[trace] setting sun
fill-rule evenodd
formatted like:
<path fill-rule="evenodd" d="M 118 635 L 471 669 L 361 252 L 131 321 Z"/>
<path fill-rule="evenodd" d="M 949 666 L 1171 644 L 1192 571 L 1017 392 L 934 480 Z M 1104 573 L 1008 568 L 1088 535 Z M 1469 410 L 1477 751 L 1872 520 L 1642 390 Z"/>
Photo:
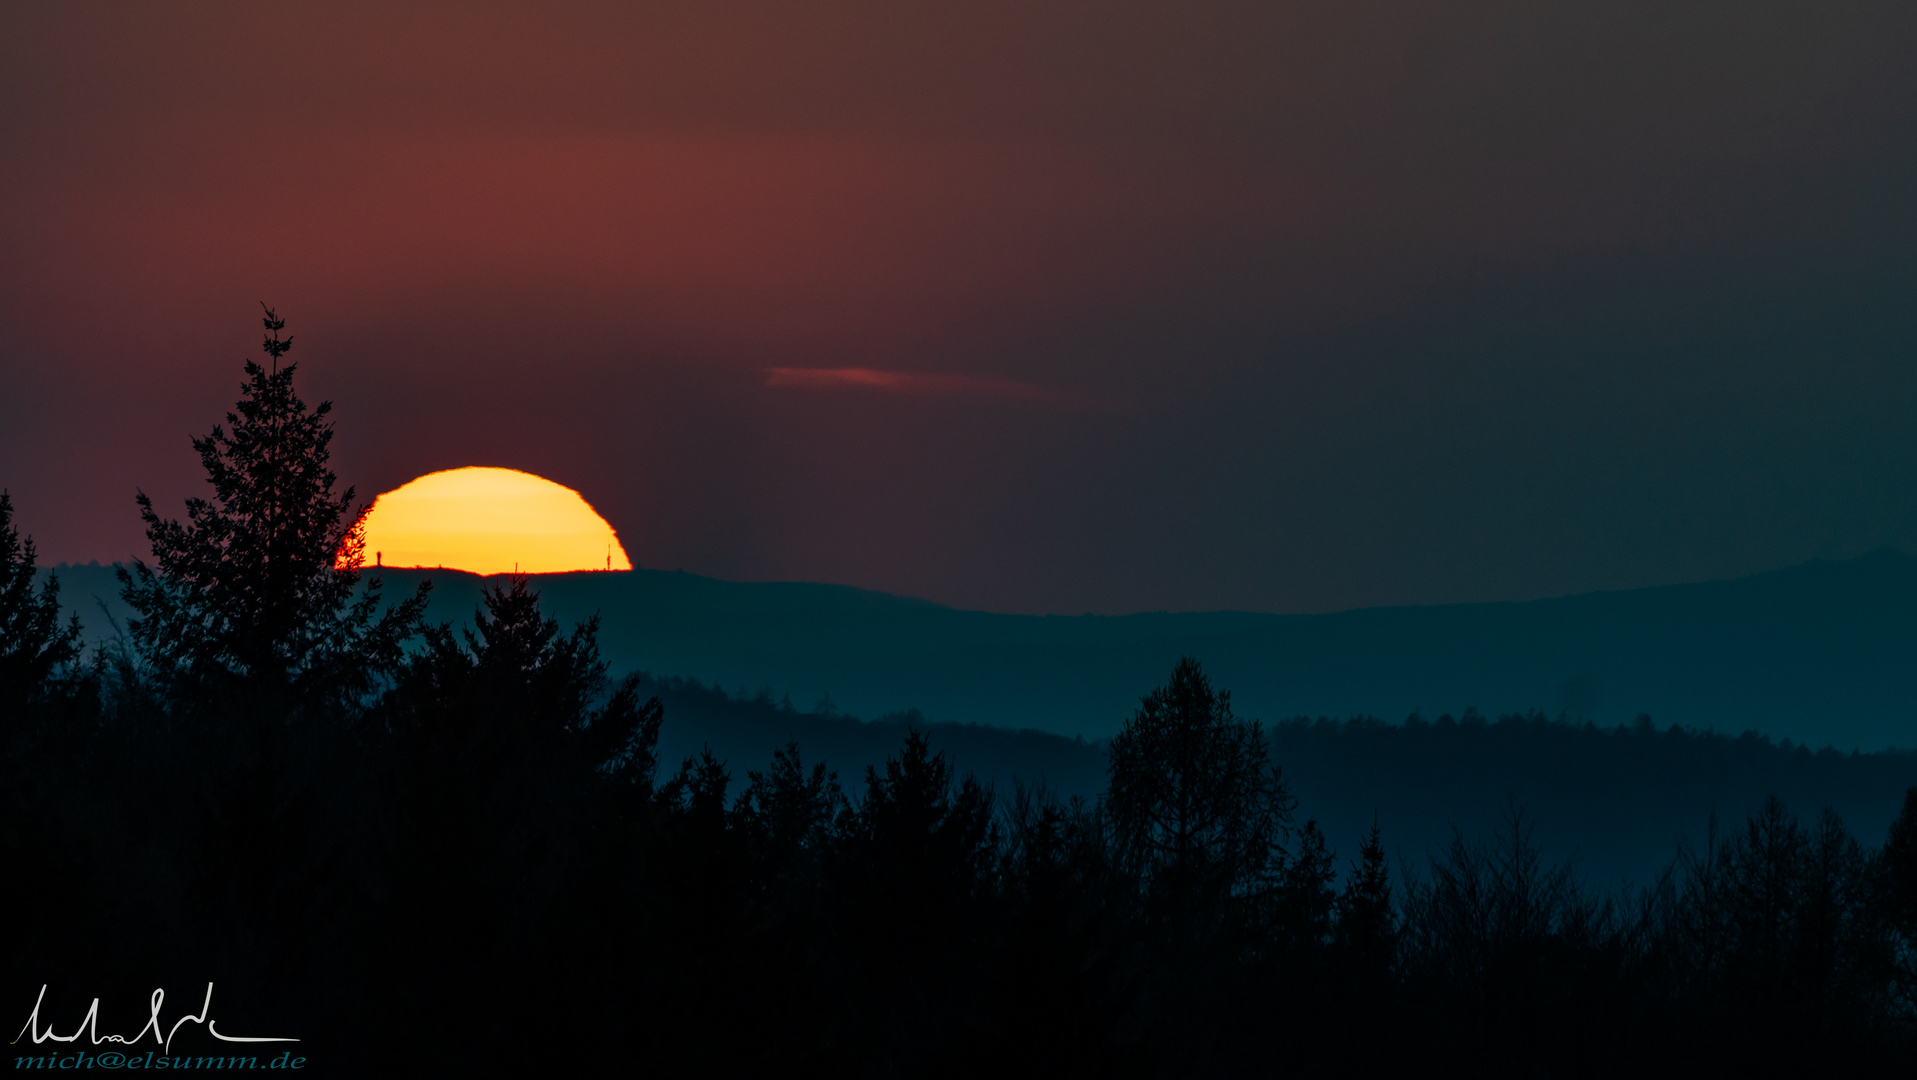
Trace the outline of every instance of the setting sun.
<path fill-rule="evenodd" d="M 613 529 L 577 491 L 526 472 L 501 468 L 469 467 L 428 474 L 377 497 L 365 521 L 365 562 L 393 567 L 442 567 L 485 575 L 510 572 L 545 573 L 600 569 L 631 570 L 631 564 Z"/>

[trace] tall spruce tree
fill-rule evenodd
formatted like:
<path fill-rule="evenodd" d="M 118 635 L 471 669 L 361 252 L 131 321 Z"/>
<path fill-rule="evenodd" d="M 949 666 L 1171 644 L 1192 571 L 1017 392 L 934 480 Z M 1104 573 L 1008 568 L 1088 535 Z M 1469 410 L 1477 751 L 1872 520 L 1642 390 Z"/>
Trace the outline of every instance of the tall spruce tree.
<path fill-rule="evenodd" d="M 1314 818 L 1298 831 L 1292 855 L 1281 876 L 1276 905 L 1277 931 L 1294 952 L 1316 952 L 1331 942 L 1337 894 L 1333 887 L 1337 877 L 1335 858 Z"/>
<path fill-rule="evenodd" d="M 1337 901 L 1337 943 L 1346 953 L 1351 964 L 1381 973 L 1389 969 L 1395 936 L 1395 923 L 1386 853 L 1382 844 L 1381 831 L 1375 822 L 1360 848 L 1360 860 L 1353 864 L 1344 889 Z"/>
<path fill-rule="evenodd" d="M 498 747 L 517 746 L 527 753 L 536 745 L 562 746 L 579 753 L 592 769 L 651 788 L 662 708 L 657 696 L 641 701 L 638 675 L 629 675 L 612 685 L 597 647 L 598 615 L 579 621 L 569 636 L 561 633 L 558 622 L 542 614 L 539 596 L 524 575 L 511 575 L 483 590 L 483 609 L 475 611 L 473 625 L 457 636 L 450 624 L 423 627 L 423 646 L 408 657 L 392 691 L 385 698 L 384 720 L 392 727 L 421 734 L 430 740 L 483 738 Z"/>
<path fill-rule="evenodd" d="M 51 574 L 35 592 L 36 552 L 31 538 L 22 539 L 12 521 L 13 511 L 9 492 L 0 491 L 0 710 L 12 714 L 45 697 L 53 688 L 57 675 L 79 658 L 81 629 L 76 616 L 64 627 L 59 622 L 58 580 Z"/>
<path fill-rule="evenodd" d="M 398 669 L 404 642 L 418 630 L 428 587 L 383 611 L 378 577 L 355 595 L 363 562 L 362 512 L 354 512 L 352 487 L 336 495 L 337 476 L 328 466 L 333 431 L 330 401 L 310 410 L 293 388 L 297 365 L 280 363 L 293 341 L 279 335 L 285 323 L 263 305 L 269 367 L 248 361 L 240 400 L 221 426 L 194 442 L 214 497 L 188 499 L 186 523 L 161 518 L 143 491 L 137 499 L 155 560 L 119 571 L 124 597 L 139 615 L 127 625 L 137 654 L 175 702 L 236 691 L 249 708 L 348 709 L 363 703 L 380 677 Z"/>
<path fill-rule="evenodd" d="M 1891 958 L 1885 973 L 1895 998 L 1908 1007 L 1917 1007 L 1917 786 L 1906 790 L 1901 811 L 1890 827 L 1884 845 L 1871 856 L 1872 891 L 1875 908 L 1891 939 Z"/>
<path fill-rule="evenodd" d="M 1885 914 L 1901 933 L 1917 945 L 1917 786 L 1906 790 L 1901 812 L 1891 825 L 1884 845 L 1877 857 L 1880 904 Z"/>

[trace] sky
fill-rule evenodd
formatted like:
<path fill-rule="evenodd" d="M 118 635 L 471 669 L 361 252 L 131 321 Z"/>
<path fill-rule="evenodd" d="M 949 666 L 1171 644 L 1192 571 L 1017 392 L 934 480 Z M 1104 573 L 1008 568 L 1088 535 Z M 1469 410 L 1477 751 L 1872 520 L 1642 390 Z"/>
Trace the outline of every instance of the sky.
<path fill-rule="evenodd" d="M 1224 1 L 718 3 L 12 4 L 0 13 L 0 476 L 44 562 L 124 559 L 144 550 L 134 492 L 173 508 L 204 489 L 188 440 L 221 420 L 258 345 L 261 300 L 286 318 L 305 396 L 336 402 L 335 465 L 363 500 L 431 471 L 483 465 L 530 471 L 579 491 L 613 524 L 636 564 L 740 580 L 825 580 L 1005 612 L 1323 611 L 1371 605 L 1519 599 L 1725 577 L 1917 542 L 1917 5 L 1887 2 Z"/>

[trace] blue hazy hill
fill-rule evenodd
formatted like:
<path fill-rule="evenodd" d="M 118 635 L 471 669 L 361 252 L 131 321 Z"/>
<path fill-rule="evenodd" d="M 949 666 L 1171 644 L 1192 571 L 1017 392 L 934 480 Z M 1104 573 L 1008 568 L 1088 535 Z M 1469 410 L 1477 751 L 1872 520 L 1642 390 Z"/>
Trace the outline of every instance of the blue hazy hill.
<path fill-rule="evenodd" d="M 808 710 L 826 696 L 840 712 L 871 717 L 917 708 L 930 720 L 1032 729 L 1091 739 L 1109 737 L 1181 655 L 1196 655 L 1244 716 L 1262 717 L 1371 715 L 1391 720 L 1475 709 L 1489 715 L 1533 709 L 1610 726 L 1649 712 L 1662 725 L 1762 734 L 1845 750 L 1917 746 L 1917 558 L 1884 549 L 1852 560 L 1816 562 L 1735 580 L 1587 594 L 1527 602 L 1379 608 L 1313 615 L 1206 612 L 1095 617 L 1006 615 L 972 611 L 842 586 L 798 583 L 735 583 L 662 570 L 544 575 L 535 579 L 549 609 L 565 623 L 598 612 L 603 652 L 616 670 L 644 670 L 790 700 Z M 392 587 L 434 577 L 433 620 L 465 621 L 477 605 L 482 578 L 450 571 L 386 570 Z M 110 567 L 60 567 L 67 604 L 100 636 L 99 597 L 117 606 Z"/>
<path fill-rule="evenodd" d="M 1272 753 L 1298 803 L 1297 817 L 1317 820 L 1333 848 L 1350 856 L 1376 821 L 1393 852 L 1415 867 L 1457 835 L 1487 839 L 1504 827 L 1511 810 L 1522 809 L 1549 858 L 1570 861 L 1594 885 L 1650 884 L 1681 851 L 1705 849 L 1713 815 L 1731 832 L 1770 795 L 1778 796 L 1807 822 L 1831 808 L 1867 843 L 1879 843 L 1917 777 L 1917 752 L 1839 753 L 1747 734 L 1735 737 L 1656 727 L 1644 721 L 1608 728 L 1513 715 L 1490 719 L 1470 713 L 1392 725 L 1373 720 L 1289 719 L 1267 726 Z M 739 696 L 686 680 L 652 678 L 646 688 L 666 704 L 659 753 L 667 771 L 687 757 L 709 749 L 742 784 L 747 770 L 764 768 L 774 748 L 796 741 L 807 762 L 827 762 L 855 798 L 866 770 L 896 753 L 909 727 L 925 730 L 933 746 L 1007 796 L 1020 784 L 1044 783 L 1055 794 L 1095 799 L 1105 787 L 1106 743 L 976 725 L 931 722 L 914 712 L 868 720 L 796 710 L 766 698 Z"/>
<path fill-rule="evenodd" d="M 1685 844 L 1702 845 L 1712 812 L 1732 825 L 1777 793 L 1804 815 L 1837 808 L 1863 839 L 1879 843 L 1906 786 L 1917 785 L 1917 753 L 1849 751 L 1917 744 L 1917 560 L 1893 552 L 1708 583 L 1518 603 L 1372 609 L 1330 615 L 1152 614 L 1105 618 L 989 615 L 835 585 L 734 583 L 671 572 L 552 574 L 537 580 L 548 609 L 567 622 L 598 611 L 606 657 L 619 669 L 648 671 L 649 688 L 667 702 L 666 769 L 709 746 L 738 779 L 796 740 L 809 761 L 825 761 L 855 790 L 866 767 L 895 751 L 909 726 L 923 726 L 960 767 L 997 785 L 1042 781 L 1061 794 L 1096 796 L 1104 782 L 1104 743 L 1179 657 L 1190 652 L 1231 692 L 1240 715 L 1265 718 L 1302 815 L 1316 818 L 1347 855 L 1376 816 L 1393 850 L 1414 862 L 1453 835 L 1489 835 L 1512 805 L 1528 808 L 1539 838 L 1556 857 L 1575 856 L 1594 881 L 1648 880 Z M 64 600 L 97 640 L 108 632 L 101 605 L 123 619 L 110 566 L 60 567 Z M 465 621 L 478 604 L 483 579 L 460 573 L 386 570 L 392 590 L 431 575 L 436 581 L 431 618 Z M 1577 722 L 1490 718 L 1466 712 L 1472 704 L 1492 717 L 1536 707 Z M 1395 722 L 1295 718 L 1381 716 Z"/>

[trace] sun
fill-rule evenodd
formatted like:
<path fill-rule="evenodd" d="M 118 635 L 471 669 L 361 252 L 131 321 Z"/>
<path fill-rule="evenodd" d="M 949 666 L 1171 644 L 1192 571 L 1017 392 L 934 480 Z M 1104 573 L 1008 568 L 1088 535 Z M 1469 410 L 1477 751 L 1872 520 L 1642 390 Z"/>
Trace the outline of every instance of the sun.
<path fill-rule="evenodd" d="M 614 530 L 577 491 L 530 473 L 505 468 L 469 467 L 430 473 L 377 497 L 365 518 L 365 563 L 389 567 L 448 568 L 486 575 L 511 572 L 548 573 L 587 570 L 631 570 L 631 564 Z"/>

